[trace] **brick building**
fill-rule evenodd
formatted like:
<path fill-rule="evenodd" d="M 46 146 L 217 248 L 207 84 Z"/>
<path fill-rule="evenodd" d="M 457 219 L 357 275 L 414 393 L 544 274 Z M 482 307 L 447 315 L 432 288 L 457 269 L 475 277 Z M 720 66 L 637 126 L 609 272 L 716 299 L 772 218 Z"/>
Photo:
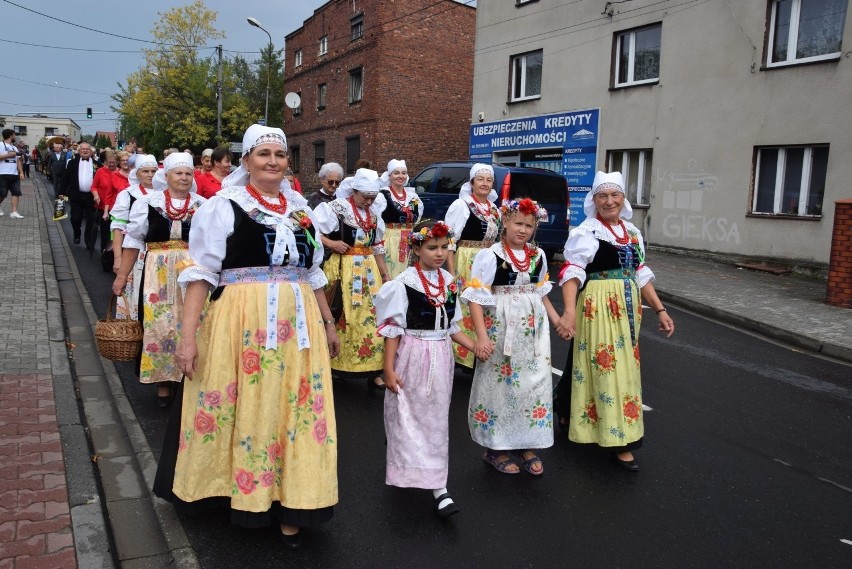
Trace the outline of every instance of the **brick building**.
<path fill-rule="evenodd" d="M 285 130 L 290 148 L 292 167 L 307 190 L 319 187 L 317 173 L 320 165 L 331 161 L 340 163 L 347 172 L 353 172 L 355 160 L 365 158 L 381 173 L 390 158 L 405 159 L 412 177 L 423 166 L 434 161 L 467 158 L 472 95 L 475 9 L 452 0 L 330 0 L 315 11 L 300 28 L 286 36 L 285 90 L 299 94 L 302 103 L 298 109 L 285 109 Z"/>

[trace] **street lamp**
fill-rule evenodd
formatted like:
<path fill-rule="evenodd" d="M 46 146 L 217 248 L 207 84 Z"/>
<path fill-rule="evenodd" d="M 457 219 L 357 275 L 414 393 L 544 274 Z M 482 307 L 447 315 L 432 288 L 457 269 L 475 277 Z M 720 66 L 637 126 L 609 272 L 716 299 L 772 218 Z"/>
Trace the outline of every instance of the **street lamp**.
<path fill-rule="evenodd" d="M 271 66 L 272 44 L 271 34 L 264 28 L 256 18 L 248 17 L 247 21 L 251 26 L 256 27 L 264 31 L 267 35 L 269 39 L 269 56 L 267 68 L 266 104 L 265 109 L 264 123 L 268 126 L 268 115 L 269 95 Z"/>

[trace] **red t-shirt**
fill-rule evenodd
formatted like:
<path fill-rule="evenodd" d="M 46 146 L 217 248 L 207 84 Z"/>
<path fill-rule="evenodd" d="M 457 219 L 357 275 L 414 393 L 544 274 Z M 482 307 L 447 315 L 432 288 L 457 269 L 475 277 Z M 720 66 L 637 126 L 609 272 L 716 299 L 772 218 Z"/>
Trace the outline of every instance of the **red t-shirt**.
<path fill-rule="evenodd" d="M 210 172 L 206 173 L 203 173 L 196 176 L 197 192 L 198 194 L 206 199 L 213 197 L 217 192 L 221 190 L 221 180 L 219 180 Z"/>
<path fill-rule="evenodd" d="M 107 206 L 111 208 L 114 204 L 115 198 L 113 191 L 111 180 L 112 172 L 106 167 L 101 167 L 95 172 L 91 188 L 92 192 L 96 192 L 100 200 L 99 209 L 102 210 Z"/>

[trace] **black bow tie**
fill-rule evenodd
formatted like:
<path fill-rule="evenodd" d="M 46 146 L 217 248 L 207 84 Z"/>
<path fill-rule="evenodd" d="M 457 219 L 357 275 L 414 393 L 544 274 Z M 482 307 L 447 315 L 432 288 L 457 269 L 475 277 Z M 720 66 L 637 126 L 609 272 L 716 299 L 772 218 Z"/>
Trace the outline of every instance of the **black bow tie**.
<path fill-rule="evenodd" d="M 89 159 L 81 158 L 81 161 L 89 161 Z"/>

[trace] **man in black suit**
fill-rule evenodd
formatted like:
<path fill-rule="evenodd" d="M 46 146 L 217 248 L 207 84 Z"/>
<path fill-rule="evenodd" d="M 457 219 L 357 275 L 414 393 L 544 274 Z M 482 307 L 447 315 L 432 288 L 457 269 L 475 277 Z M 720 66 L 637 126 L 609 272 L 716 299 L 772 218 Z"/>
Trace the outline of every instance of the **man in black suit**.
<path fill-rule="evenodd" d="M 68 162 L 62 179 L 60 195 L 68 196 L 70 203 L 70 215 L 75 245 L 80 243 L 82 221 L 86 221 L 82 233 L 87 250 L 93 250 L 96 236 L 97 226 L 94 219 L 96 205 L 91 189 L 96 165 L 93 156 L 93 150 L 90 144 L 86 142 L 80 142 L 78 146 L 78 156 Z"/>
<path fill-rule="evenodd" d="M 60 143 L 54 143 L 51 151 L 46 154 L 46 170 L 50 173 L 54 191 L 54 196 L 58 196 L 61 192 L 61 184 L 67 161 L 71 157 L 69 151 L 63 151 L 63 145 Z"/>

